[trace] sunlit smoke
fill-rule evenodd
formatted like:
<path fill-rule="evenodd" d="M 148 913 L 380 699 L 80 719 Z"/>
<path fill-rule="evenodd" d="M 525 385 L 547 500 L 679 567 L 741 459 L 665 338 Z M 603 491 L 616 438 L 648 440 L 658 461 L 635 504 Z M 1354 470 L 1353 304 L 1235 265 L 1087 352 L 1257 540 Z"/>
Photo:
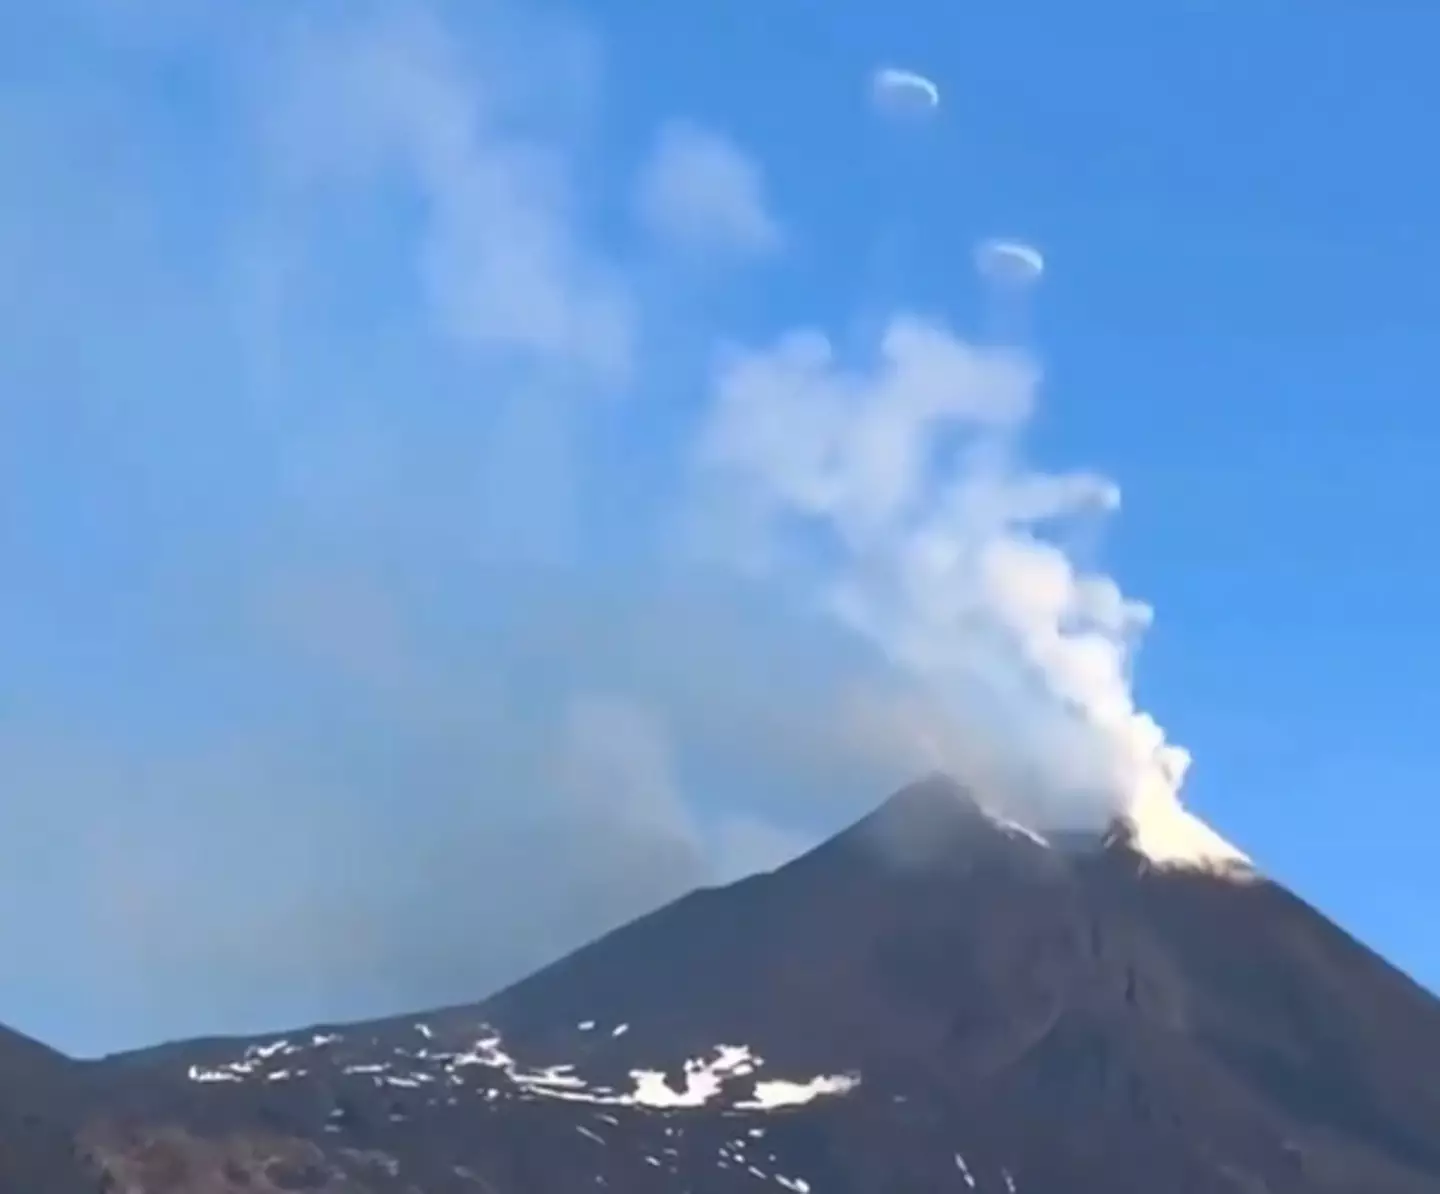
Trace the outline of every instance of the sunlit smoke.
<path fill-rule="evenodd" d="M 917 755 L 960 775 L 996 804 L 1036 824 L 1072 827 L 1096 825 L 1145 801 L 1174 801 L 1189 759 L 1136 704 L 1130 682 L 1132 654 L 1152 614 L 1107 576 L 1085 570 L 1065 549 L 1066 532 L 1119 508 L 1119 489 L 1105 477 L 1090 472 L 1046 473 L 1026 463 L 1022 442 L 1035 407 L 1041 371 L 1027 353 L 969 343 L 938 322 L 897 314 L 873 351 L 848 356 L 819 331 L 795 333 L 727 357 L 715 378 L 715 404 L 702 449 L 703 466 L 728 480 L 746 507 L 757 553 L 837 620 L 873 643 L 916 685 L 931 711 L 913 726 Z"/>

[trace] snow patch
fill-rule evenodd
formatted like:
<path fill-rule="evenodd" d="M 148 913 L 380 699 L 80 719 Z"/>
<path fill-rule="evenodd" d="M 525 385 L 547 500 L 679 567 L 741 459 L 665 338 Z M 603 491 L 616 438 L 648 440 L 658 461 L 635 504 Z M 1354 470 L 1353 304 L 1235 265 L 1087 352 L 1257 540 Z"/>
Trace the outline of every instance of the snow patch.
<path fill-rule="evenodd" d="M 282 1052 L 292 1052 L 297 1051 L 297 1047 L 292 1045 L 287 1039 L 281 1039 L 265 1044 L 252 1044 L 245 1049 L 245 1058 L 264 1061 Z"/>
<path fill-rule="evenodd" d="M 1006 834 L 1013 837 L 1022 837 L 1043 848 L 1050 849 L 1052 843 L 1039 833 L 1019 823 L 992 812 L 986 811 L 986 815 Z"/>
<path fill-rule="evenodd" d="M 753 1099 L 736 1102 L 736 1109 L 766 1110 L 807 1104 L 821 1097 L 847 1094 L 859 1085 L 859 1077 L 851 1075 L 816 1076 L 803 1084 L 781 1080 L 756 1082 Z"/>
<path fill-rule="evenodd" d="M 243 1082 L 246 1072 L 234 1063 L 221 1068 L 209 1069 L 195 1065 L 189 1067 L 187 1075 L 190 1081 L 201 1083 L 230 1082 Z"/>
<path fill-rule="evenodd" d="M 633 1070 L 630 1075 L 636 1084 L 632 1098 L 637 1105 L 659 1108 L 681 1108 L 702 1106 L 717 1096 L 728 1079 L 747 1075 L 753 1072 L 756 1062 L 747 1046 L 721 1046 L 713 1060 L 693 1059 L 685 1061 L 684 1072 L 685 1086 L 678 1091 L 671 1088 L 663 1071 Z"/>

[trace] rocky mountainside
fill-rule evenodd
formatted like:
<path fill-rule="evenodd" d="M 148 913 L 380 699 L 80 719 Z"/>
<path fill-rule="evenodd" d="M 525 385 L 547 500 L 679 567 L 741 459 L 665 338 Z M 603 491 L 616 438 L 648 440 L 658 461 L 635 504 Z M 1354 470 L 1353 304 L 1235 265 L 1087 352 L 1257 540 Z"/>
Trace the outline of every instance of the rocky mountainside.
<path fill-rule="evenodd" d="M 0 1038 L 0 1190 L 48 1194 L 84 1188 L 136 1194 L 272 1194 L 276 1191 L 393 1194 L 573 1194 L 583 1192 L 894 1194 L 1440 1194 L 1440 1002 L 1235 855 L 1159 863 L 1132 826 L 1095 841 L 1052 841 L 987 814 L 952 783 L 937 776 L 898 793 L 870 817 L 782 869 L 721 889 L 699 891 L 619 930 L 483 1003 L 359 1025 L 323 1026 L 257 1039 L 193 1041 L 91 1063 L 73 1063 L 20 1038 Z"/>

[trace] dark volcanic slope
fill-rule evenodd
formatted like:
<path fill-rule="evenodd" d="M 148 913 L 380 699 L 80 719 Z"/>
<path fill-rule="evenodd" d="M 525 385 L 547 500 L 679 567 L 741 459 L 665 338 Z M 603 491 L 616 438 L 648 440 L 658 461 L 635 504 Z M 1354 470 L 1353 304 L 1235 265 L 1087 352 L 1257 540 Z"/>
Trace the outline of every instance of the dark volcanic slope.
<path fill-rule="evenodd" d="M 0 1028 L 0 1192 L 36 1191 L 45 1194 L 74 1194 L 95 1188 L 93 1177 L 88 1177 L 75 1155 L 71 1115 L 77 1105 L 77 1065 L 60 1054 L 24 1036 Z"/>
<path fill-rule="evenodd" d="M 81 1145 L 114 1191 L 269 1193 L 276 1190 L 573 1194 L 582 1190 L 709 1192 L 1129 1194 L 1440 1194 L 1440 1003 L 1283 890 L 1267 883 L 1153 869 L 1122 842 L 1092 853 L 1062 852 L 990 820 L 944 781 L 931 780 L 898 794 L 874 816 L 782 870 L 720 890 L 698 892 L 611 935 L 478 1007 L 259 1040 L 199 1042 L 116 1059 L 89 1068 Z"/>

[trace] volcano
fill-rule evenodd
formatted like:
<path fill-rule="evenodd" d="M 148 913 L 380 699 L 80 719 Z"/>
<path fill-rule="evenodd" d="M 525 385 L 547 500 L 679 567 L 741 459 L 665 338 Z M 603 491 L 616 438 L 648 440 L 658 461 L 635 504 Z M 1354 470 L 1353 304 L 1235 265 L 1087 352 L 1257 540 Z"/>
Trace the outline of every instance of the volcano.
<path fill-rule="evenodd" d="M 115 1194 L 433 1194 L 756 1194 L 769 1189 L 818 1194 L 1437 1194 L 1440 1190 L 1440 1002 L 1261 872 L 1193 818 L 1163 827 L 1119 823 L 1107 835 L 1046 837 L 990 814 L 950 780 L 936 776 L 900 791 L 869 817 L 784 867 L 723 888 L 699 890 L 609 935 L 484 1002 L 360 1024 L 321 1026 L 258 1038 L 191 1041 L 85 1063 L 0 1039 L 0 1189 L 45 1194 L 104 1189 Z"/>

